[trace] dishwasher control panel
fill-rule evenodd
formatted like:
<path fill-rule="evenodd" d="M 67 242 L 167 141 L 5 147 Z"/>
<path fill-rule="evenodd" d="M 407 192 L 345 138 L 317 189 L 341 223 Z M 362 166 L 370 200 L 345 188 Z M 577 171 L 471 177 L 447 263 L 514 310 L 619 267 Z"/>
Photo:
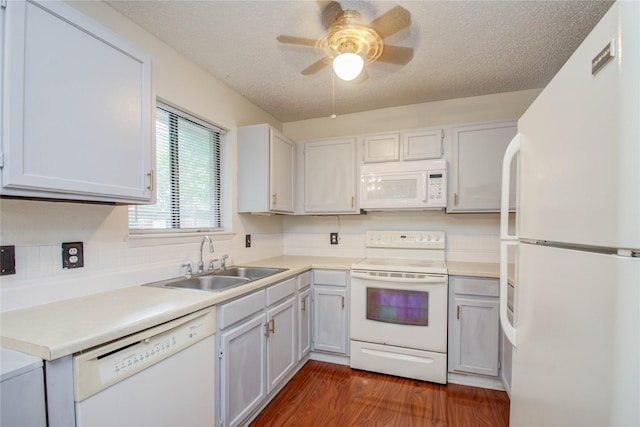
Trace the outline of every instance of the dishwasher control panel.
<path fill-rule="evenodd" d="M 186 348 L 215 333 L 216 326 L 215 319 L 215 312 L 212 308 L 164 324 L 123 339 L 78 355 L 73 358 L 75 398 L 76 401 L 84 400 L 102 389 L 126 378 Z"/>

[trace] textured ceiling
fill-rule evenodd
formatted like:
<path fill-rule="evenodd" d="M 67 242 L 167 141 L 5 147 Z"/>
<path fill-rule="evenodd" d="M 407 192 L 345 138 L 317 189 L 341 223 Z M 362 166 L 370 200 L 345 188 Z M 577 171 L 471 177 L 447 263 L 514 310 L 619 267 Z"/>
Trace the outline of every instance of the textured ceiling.
<path fill-rule="evenodd" d="M 333 75 L 329 66 L 310 76 L 299 73 L 321 57 L 315 48 L 280 44 L 276 39 L 279 34 L 318 39 L 326 33 L 320 18 L 322 1 L 173 1 L 108 0 L 107 3 L 186 56 L 282 122 L 329 116 L 332 112 L 343 114 L 401 105 L 519 90 L 544 87 L 610 6 L 611 1 L 340 1 L 342 9 L 356 9 L 366 24 L 398 4 L 410 11 L 413 19 L 409 28 L 386 39 L 387 44 L 414 48 L 414 58 L 406 66 L 378 63 L 366 65 L 368 78 L 361 82 L 344 82 L 335 77 L 335 93 L 332 93 Z"/>

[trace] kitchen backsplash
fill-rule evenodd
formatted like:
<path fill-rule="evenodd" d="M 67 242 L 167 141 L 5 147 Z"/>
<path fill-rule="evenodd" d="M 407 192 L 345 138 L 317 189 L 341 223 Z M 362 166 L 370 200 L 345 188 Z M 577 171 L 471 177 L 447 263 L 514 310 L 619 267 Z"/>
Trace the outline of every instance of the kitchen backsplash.
<path fill-rule="evenodd" d="M 151 282 L 177 276 L 185 273 L 180 265 L 186 262 L 196 263 L 199 257 L 200 236 L 185 238 L 129 238 L 127 222 L 127 207 L 103 205 L 15 200 L 2 200 L 1 220 L 2 224 L 2 245 L 15 245 L 16 259 L 16 274 L 0 276 L 0 312 Z M 282 254 L 282 228 L 278 218 L 259 218 L 249 217 L 242 223 L 243 229 L 237 235 L 211 236 L 214 240 L 214 254 L 205 253 L 203 259 L 207 262 L 224 254 L 230 255 L 229 263 L 241 263 Z M 75 269 L 62 269 L 61 242 L 84 242 L 84 267 Z M 252 233 L 252 249 L 244 249 L 244 231 Z"/>
<path fill-rule="evenodd" d="M 302 254 L 317 256 L 364 257 L 364 238 L 367 230 L 442 230 L 447 234 L 446 249 L 446 259 L 450 261 L 499 262 L 499 216 L 495 214 L 465 214 L 447 215 L 440 211 L 430 211 L 426 212 L 372 212 L 366 215 L 313 217 L 305 216 L 284 217 L 284 253 L 288 255 Z M 339 236 L 338 245 L 331 245 L 329 236 L 333 232 L 337 232 Z"/>

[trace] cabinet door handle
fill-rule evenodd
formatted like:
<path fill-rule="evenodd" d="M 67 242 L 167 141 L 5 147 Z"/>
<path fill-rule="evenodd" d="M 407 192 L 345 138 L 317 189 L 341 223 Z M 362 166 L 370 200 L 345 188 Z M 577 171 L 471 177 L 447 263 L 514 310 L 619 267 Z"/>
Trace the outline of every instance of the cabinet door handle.
<path fill-rule="evenodd" d="M 303 312 L 306 311 L 306 299 L 303 299 L 302 301 L 302 305 L 301 309 Z"/>
<path fill-rule="evenodd" d="M 273 194 L 272 197 L 272 204 L 273 206 L 277 205 L 277 194 Z"/>
<path fill-rule="evenodd" d="M 459 304 L 456 308 L 456 317 L 459 321 L 460 317 L 460 308 Z"/>
<path fill-rule="evenodd" d="M 153 191 L 154 189 L 154 170 L 152 169 L 147 175 L 149 178 L 149 184 L 147 187 L 147 188 L 149 191 Z"/>
<path fill-rule="evenodd" d="M 275 320 L 272 318 L 270 321 L 270 325 L 271 325 L 269 329 L 270 334 L 271 333 L 275 333 Z"/>
<path fill-rule="evenodd" d="M 341 303 L 343 310 L 345 306 L 345 297 L 343 296 L 341 297 L 342 301 L 342 305 Z"/>
<path fill-rule="evenodd" d="M 458 197 L 457 193 L 454 193 L 454 206 L 457 206 L 458 204 Z"/>
<path fill-rule="evenodd" d="M 269 323 L 267 321 L 264 325 L 265 327 L 265 331 L 264 336 L 268 338 L 270 335 Z"/>
<path fill-rule="evenodd" d="M 355 206 L 355 196 L 352 196 L 351 199 L 351 208 L 353 209 Z"/>

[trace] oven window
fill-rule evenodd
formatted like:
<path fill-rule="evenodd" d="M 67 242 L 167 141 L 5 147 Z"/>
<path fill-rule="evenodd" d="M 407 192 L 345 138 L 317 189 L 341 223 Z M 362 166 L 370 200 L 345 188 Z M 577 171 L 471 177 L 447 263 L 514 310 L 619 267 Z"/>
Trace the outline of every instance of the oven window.
<path fill-rule="evenodd" d="M 428 292 L 414 291 L 394 289 L 372 288 L 367 288 L 367 319 L 389 323 L 424 326 L 428 326 Z"/>

